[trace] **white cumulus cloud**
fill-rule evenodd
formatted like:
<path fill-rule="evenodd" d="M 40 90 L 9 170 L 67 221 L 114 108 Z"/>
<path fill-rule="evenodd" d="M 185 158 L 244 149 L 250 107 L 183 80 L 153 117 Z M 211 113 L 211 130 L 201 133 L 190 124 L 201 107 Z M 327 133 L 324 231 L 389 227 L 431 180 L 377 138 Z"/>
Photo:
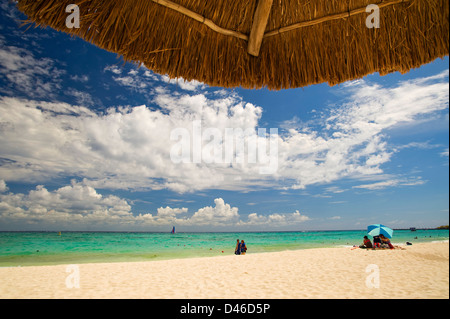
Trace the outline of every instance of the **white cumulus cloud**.
<path fill-rule="evenodd" d="M 117 106 L 99 114 L 84 106 L 7 97 L 0 97 L 0 155 L 3 163 L 0 167 L 0 178 L 6 181 L 42 183 L 57 176 L 77 176 L 94 188 L 125 189 L 168 189 L 178 192 L 185 192 L 208 189 L 247 190 L 257 187 L 273 187 L 303 189 L 313 184 L 329 183 L 345 178 L 379 181 L 379 176 L 383 174 L 383 165 L 391 160 L 392 154 L 398 150 L 387 143 L 387 130 L 409 123 L 420 121 L 423 117 L 448 108 L 448 71 L 435 76 L 402 82 L 390 89 L 361 80 L 342 88 L 350 95 L 340 106 L 332 107 L 314 124 L 300 124 L 301 130 L 290 127 L 286 133 L 273 136 L 257 134 L 263 109 L 245 101 L 234 93 L 211 96 L 205 93 L 185 94 L 173 94 L 163 89 L 155 90 L 154 102 L 158 109 L 145 106 Z M 267 166 L 255 146 L 266 145 L 269 153 L 269 139 L 277 142 L 276 169 L 269 174 L 261 174 L 261 168 Z M 232 139 L 231 160 L 226 160 L 226 131 L 239 130 L 253 133 L 252 137 L 243 135 L 244 152 L 237 150 L 237 141 Z M 176 149 L 181 139 L 172 133 L 177 130 L 186 133 L 188 149 L 185 162 L 174 161 L 173 155 L 183 151 Z M 378 186 L 396 186 L 404 183 L 386 182 Z M 196 129 L 201 132 L 201 140 L 195 141 Z M 110 72 L 119 73 L 119 69 L 113 67 Z M 407 177 L 397 176 L 400 181 Z M 195 161 L 196 154 L 200 161 Z"/>
<path fill-rule="evenodd" d="M 161 207 L 157 209 L 156 213 L 148 212 L 138 214 L 133 212 L 131 203 L 127 200 L 114 195 L 101 195 L 96 189 L 81 182 L 77 182 L 73 180 L 70 184 L 51 191 L 41 184 L 27 193 L 21 193 L 5 192 L 9 189 L 4 181 L 0 181 L 0 220 L 2 227 L 19 224 L 26 228 L 40 230 L 53 228 L 57 229 L 76 230 L 89 228 L 95 230 L 111 229 L 118 230 L 152 230 L 174 225 L 181 226 L 185 229 L 197 229 L 202 226 L 213 227 L 229 227 L 254 226 L 276 227 L 297 224 L 309 220 L 307 216 L 300 214 L 298 210 L 291 214 L 273 214 L 266 216 L 250 214 L 246 219 L 240 215 L 237 207 L 233 207 L 221 198 L 215 198 L 213 206 L 203 207 L 192 213 L 185 207 Z"/>

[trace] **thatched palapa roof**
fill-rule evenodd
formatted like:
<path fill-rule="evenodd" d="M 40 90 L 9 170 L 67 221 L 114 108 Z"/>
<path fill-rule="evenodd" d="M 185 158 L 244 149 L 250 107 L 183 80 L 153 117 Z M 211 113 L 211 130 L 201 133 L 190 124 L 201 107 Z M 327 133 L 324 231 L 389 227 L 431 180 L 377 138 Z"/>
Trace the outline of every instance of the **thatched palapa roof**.
<path fill-rule="evenodd" d="M 181 77 L 187 80 L 198 80 L 212 86 L 279 89 L 300 87 L 317 83 L 327 82 L 331 85 L 362 77 L 378 71 L 382 75 L 396 71 L 404 72 L 449 54 L 449 0 L 217 0 L 18 0 L 17 7 L 27 15 L 30 21 L 78 36 L 106 50 L 120 54 L 125 60 L 143 64 L 148 68 L 160 74 L 166 74 L 172 78 Z M 66 23 L 68 4 L 75 4 L 79 7 L 80 19 L 80 28 L 67 28 Z M 367 28 L 366 21 L 374 11 L 366 11 L 368 4 L 377 4 L 379 9 L 379 28 Z"/>

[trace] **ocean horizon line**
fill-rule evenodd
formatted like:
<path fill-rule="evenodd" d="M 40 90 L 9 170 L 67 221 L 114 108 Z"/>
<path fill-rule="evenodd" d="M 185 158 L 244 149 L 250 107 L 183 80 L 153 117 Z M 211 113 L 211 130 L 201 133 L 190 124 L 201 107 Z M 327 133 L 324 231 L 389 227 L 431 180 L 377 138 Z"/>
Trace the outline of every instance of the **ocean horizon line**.
<path fill-rule="evenodd" d="M 329 232 L 362 231 L 367 231 L 367 227 L 362 229 L 326 229 L 322 230 L 318 229 L 314 230 L 258 230 L 226 231 L 176 231 L 175 233 L 179 234 L 186 233 L 225 233 L 223 234 L 230 233 L 294 233 L 298 232 L 302 233 L 307 232 Z M 17 233 L 31 232 L 40 233 L 82 233 L 80 232 L 89 233 L 154 233 L 158 234 L 171 233 L 171 230 L 163 231 L 144 231 L 136 230 L 132 231 L 122 230 L 67 230 L 61 229 L 63 230 L 0 230 L 0 233 L 16 232 Z M 432 228 L 420 228 L 412 227 L 416 230 L 446 230 L 444 229 L 439 229 L 438 227 Z M 395 231 L 402 230 L 409 230 L 414 231 L 409 228 L 391 228 Z"/>

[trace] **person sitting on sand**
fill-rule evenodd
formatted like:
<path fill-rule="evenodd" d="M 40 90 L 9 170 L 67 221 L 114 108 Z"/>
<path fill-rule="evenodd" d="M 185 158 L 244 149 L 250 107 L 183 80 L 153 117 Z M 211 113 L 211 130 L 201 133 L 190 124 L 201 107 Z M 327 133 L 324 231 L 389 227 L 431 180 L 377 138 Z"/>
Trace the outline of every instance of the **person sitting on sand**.
<path fill-rule="evenodd" d="M 380 237 L 383 244 L 387 244 L 388 245 L 390 249 L 394 249 L 394 247 L 391 243 L 389 239 L 384 236 L 385 235 L 380 234 Z"/>
<path fill-rule="evenodd" d="M 236 255 L 240 255 L 241 253 L 241 245 L 239 241 L 239 239 L 237 239 L 237 243 L 235 249 L 235 253 Z"/>
<path fill-rule="evenodd" d="M 240 246 L 241 254 L 244 255 L 245 255 L 245 254 L 247 250 L 246 243 L 245 245 L 244 240 L 242 240 Z"/>
<path fill-rule="evenodd" d="M 363 245 L 359 246 L 359 248 L 373 248 L 372 243 L 368 237 L 366 236 L 364 236 Z"/>
<path fill-rule="evenodd" d="M 373 236 L 373 248 L 381 248 L 381 240 L 379 236 Z"/>

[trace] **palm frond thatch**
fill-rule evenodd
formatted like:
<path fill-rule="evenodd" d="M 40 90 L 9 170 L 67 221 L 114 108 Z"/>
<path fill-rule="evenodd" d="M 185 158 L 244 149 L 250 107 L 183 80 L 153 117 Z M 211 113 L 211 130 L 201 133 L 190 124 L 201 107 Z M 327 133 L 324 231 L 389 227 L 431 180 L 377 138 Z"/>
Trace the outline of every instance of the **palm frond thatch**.
<path fill-rule="evenodd" d="M 403 73 L 449 53 L 449 0 L 392 0 L 388 1 L 360 0 L 270 0 L 270 11 L 260 26 L 260 46 L 256 47 L 256 55 L 249 54 L 249 44 L 259 2 L 267 0 L 170 0 L 17 0 L 17 6 L 33 22 L 40 26 L 46 26 L 75 35 L 104 49 L 122 55 L 125 60 L 143 64 L 149 69 L 172 78 L 182 77 L 186 80 L 198 80 L 212 86 L 279 89 L 300 87 L 325 82 L 332 85 L 359 78 L 375 72 L 382 74 L 398 71 Z M 66 7 L 70 4 L 76 4 L 80 11 L 80 28 L 67 28 L 66 23 L 67 14 Z M 370 4 L 377 4 L 380 9 L 380 28 L 367 28 L 366 21 L 369 14 L 365 9 Z"/>

